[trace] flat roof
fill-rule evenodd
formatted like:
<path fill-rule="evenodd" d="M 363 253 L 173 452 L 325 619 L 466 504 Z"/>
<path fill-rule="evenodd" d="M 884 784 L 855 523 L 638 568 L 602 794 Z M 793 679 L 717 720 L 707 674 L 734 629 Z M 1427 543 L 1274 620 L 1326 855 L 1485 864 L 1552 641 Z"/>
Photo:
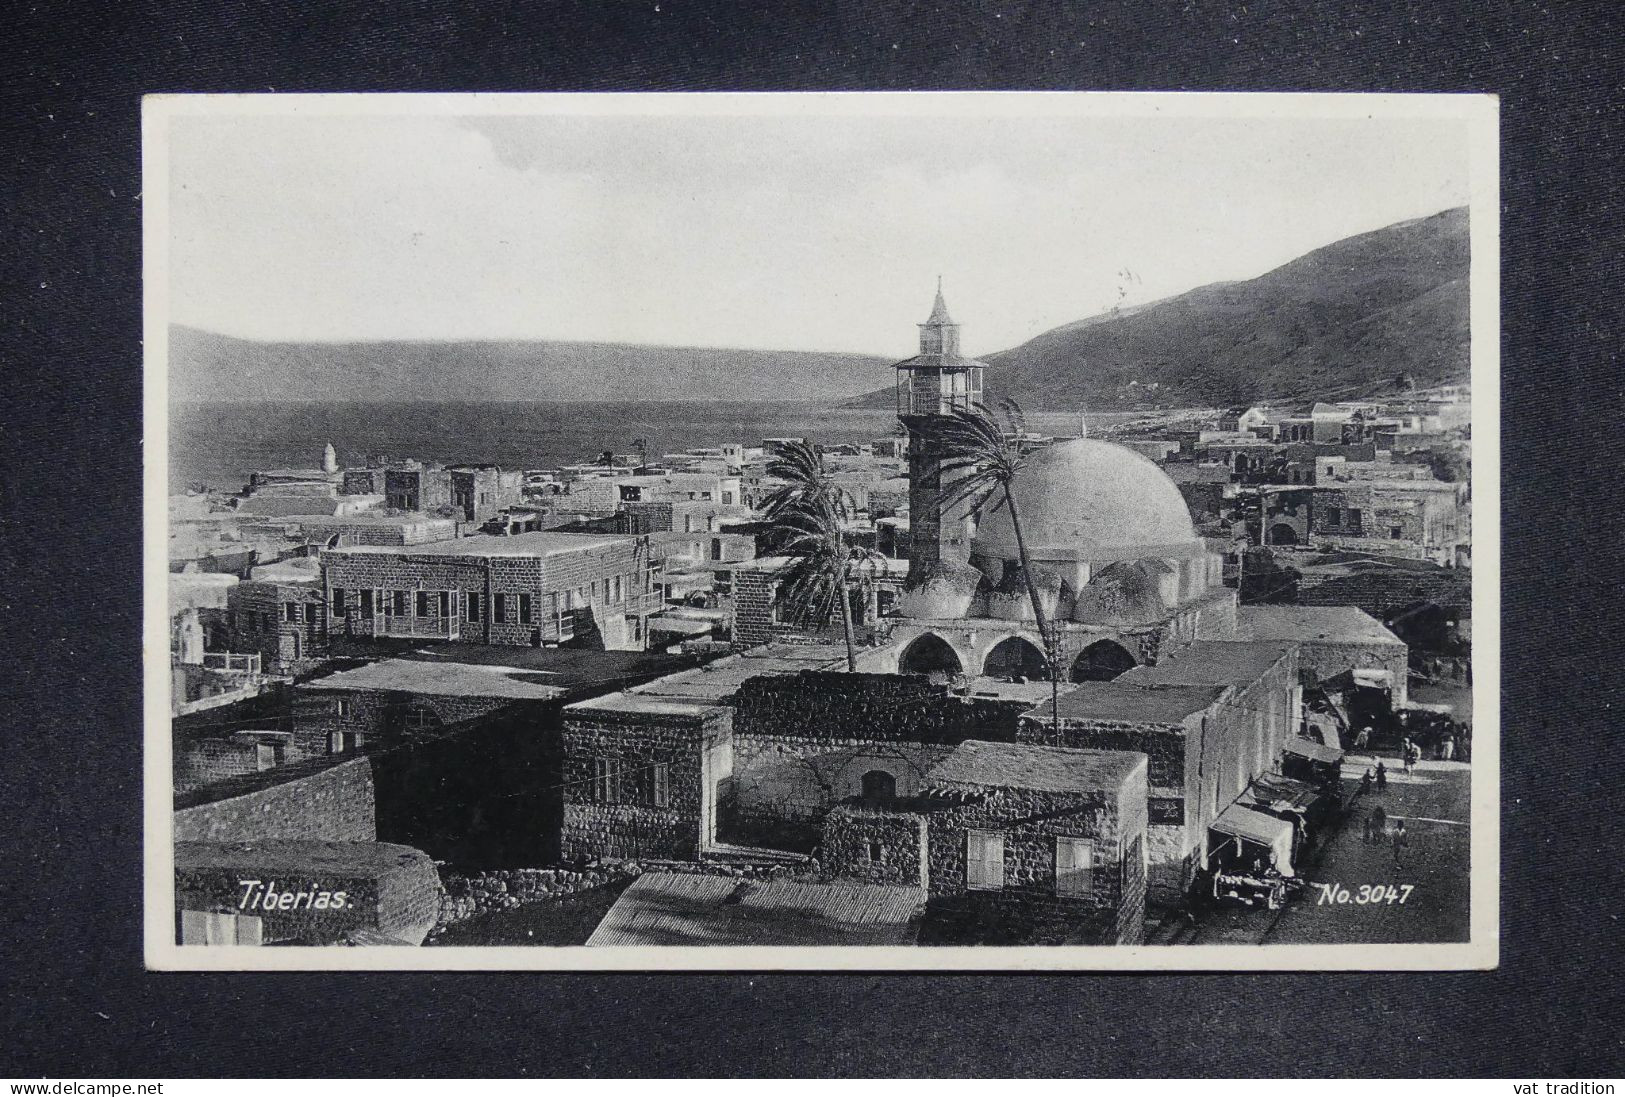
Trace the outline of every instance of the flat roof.
<path fill-rule="evenodd" d="M 1288 653 L 1288 644 L 1284 641 L 1198 641 L 1158 664 L 1137 667 L 1124 674 L 1118 681 L 1138 683 L 1192 685 L 1251 683 L 1264 675 Z"/>
<path fill-rule="evenodd" d="M 1082 792 L 1117 789 L 1145 764 L 1145 756 L 1134 752 L 1085 749 L 967 740 L 956 747 L 951 755 L 930 769 L 924 781 L 928 788 L 944 784 Z"/>
<path fill-rule="evenodd" d="M 845 646 L 822 644 L 812 645 L 768 644 L 717 660 L 694 669 L 666 676 L 632 688 L 614 697 L 636 696 L 650 701 L 662 700 L 712 705 L 728 702 L 746 680 L 765 674 L 797 672 L 803 670 L 843 669 L 845 665 Z M 603 707 L 613 699 L 606 696 L 597 702 Z"/>
<path fill-rule="evenodd" d="M 1404 646 L 1404 642 L 1363 610 L 1352 606 L 1271 606 L 1240 606 L 1238 613 L 1238 630 L 1256 640 L 1324 641 L 1379 643 Z"/>
<path fill-rule="evenodd" d="M 1136 684 L 1119 680 L 1108 682 L 1085 682 L 1059 700 L 1061 718 L 1095 719 L 1127 723 L 1179 724 L 1186 718 L 1211 706 L 1227 688 L 1228 684 Z M 1036 719 L 1048 719 L 1049 705 L 1041 704 L 1023 715 Z"/>
<path fill-rule="evenodd" d="M 636 539 L 636 535 L 586 534 L 536 531 L 508 536 L 481 535 L 407 546 L 343 546 L 323 551 L 336 554 L 364 554 L 430 556 L 508 557 L 547 556 L 602 547 Z"/>
<path fill-rule="evenodd" d="M 393 691 L 446 696 L 463 696 L 528 700 L 546 700 L 565 696 L 583 688 L 647 679 L 693 666 L 694 657 L 640 652 L 620 652 L 565 648 L 533 648 L 498 645 L 439 644 L 406 651 L 359 668 L 337 672 L 302 683 L 297 689 L 309 690 Z"/>
<path fill-rule="evenodd" d="M 383 878 L 403 868 L 429 863 L 428 855 L 412 847 L 384 842 L 345 842 L 313 840 L 265 839 L 248 842 L 215 842 L 177 841 L 174 846 L 174 864 L 177 871 L 222 870 L 239 870 L 248 865 L 258 872 L 283 872 L 299 875 L 319 876 L 325 873 L 345 878 Z"/>
<path fill-rule="evenodd" d="M 645 873 L 623 892 L 586 943 L 592 947 L 690 945 L 897 945 L 914 943 L 916 923 L 928 896 L 924 888 L 844 882 L 817 882 L 785 879 L 750 881 L 734 877 L 687 874 Z"/>

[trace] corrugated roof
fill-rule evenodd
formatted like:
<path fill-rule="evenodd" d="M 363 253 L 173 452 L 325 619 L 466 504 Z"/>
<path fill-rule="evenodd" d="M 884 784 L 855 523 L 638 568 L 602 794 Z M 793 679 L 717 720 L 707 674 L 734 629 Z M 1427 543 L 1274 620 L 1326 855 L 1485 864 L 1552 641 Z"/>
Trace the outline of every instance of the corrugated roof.
<path fill-rule="evenodd" d="M 916 920 L 928 896 L 923 888 L 836 882 L 823 883 L 794 880 L 745 881 L 734 877 L 658 873 L 646 873 L 625 890 L 586 943 L 594 947 L 636 947 L 690 945 L 901 945 L 914 943 Z"/>
<path fill-rule="evenodd" d="M 971 785 L 987 787 L 1086 792 L 1117 789 L 1137 770 L 1147 765 L 1145 755 L 1133 752 L 1092 750 L 969 740 L 959 745 L 950 756 L 930 769 L 926 778 L 926 786 Z"/>

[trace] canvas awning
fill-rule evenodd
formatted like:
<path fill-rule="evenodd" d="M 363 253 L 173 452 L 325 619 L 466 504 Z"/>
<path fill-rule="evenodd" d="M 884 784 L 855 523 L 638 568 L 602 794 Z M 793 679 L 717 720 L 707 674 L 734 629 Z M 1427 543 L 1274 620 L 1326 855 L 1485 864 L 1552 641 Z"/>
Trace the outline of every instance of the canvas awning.
<path fill-rule="evenodd" d="M 1220 834 L 1239 838 L 1268 848 L 1273 855 L 1274 867 L 1284 875 L 1291 876 L 1295 874 L 1291 862 L 1294 833 L 1293 825 L 1288 820 L 1265 814 L 1240 803 L 1234 803 L 1209 824 L 1209 829 Z"/>
<path fill-rule="evenodd" d="M 1334 764 L 1340 761 L 1344 755 L 1343 751 L 1306 738 L 1294 736 L 1286 740 L 1283 750 L 1287 753 L 1318 762 Z"/>
<path fill-rule="evenodd" d="M 1260 776 L 1249 787 L 1248 794 L 1255 803 L 1276 810 L 1306 812 L 1320 796 L 1319 790 L 1305 782 L 1273 773 Z"/>
<path fill-rule="evenodd" d="M 715 622 L 694 620 L 662 615 L 649 618 L 649 628 L 653 631 L 657 631 L 687 635 L 701 635 L 711 633 L 715 628 Z"/>

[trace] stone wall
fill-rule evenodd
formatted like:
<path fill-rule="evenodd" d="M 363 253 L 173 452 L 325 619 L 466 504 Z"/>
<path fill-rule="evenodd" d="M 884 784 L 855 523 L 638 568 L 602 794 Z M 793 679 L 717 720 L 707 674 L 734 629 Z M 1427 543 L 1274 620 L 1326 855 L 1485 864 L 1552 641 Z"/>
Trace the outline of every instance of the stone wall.
<path fill-rule="evenodd" d="M 1195 813 L 1188 809 L 1187 799 L 1198 795 L 1197 755 L 1202 748 L 1200 736 L 1201 716 L 1192 719 L 1196 734 L 1184 722 L 1138 724 L 1106 720 L 1063 717 L 1061 746 L 1142 753 L 1148 757 L 1146 796 L 1146 844 L 1151 896 L 1161 902 L 1175 902 L 1183 895 L 1195 871 L 1196 855 L 1192 852 L 1199 835 Z M 1022 720 L 1020 740 L 1041 745 L 1055 745 L 1048 721 Z"/>
<path fill-rule="evenodd" d="M 917 813 L 874 808 L 859 802 L 837 805 L 824 817 L 820 849 L 821 861 L 831 875 L 870 883 L 930 888 L 927 816 Z"/>
<path fill-rule="evenodd" d="M 228 594 L 228 624 L 232 635 L 232 651 L 260 653 L 263 671 L 270 674 L 295 675 L 314 669 L 324 661 L 329 651 L 327 612 L 320 583 L 283 583 L 249 580 L 237 584 Z M 289 605 L 295 606 L 296 620 L 288 620 Z"/>
<path fill-rule="evenodd" d="M 650 857 L 695 858 L 714 836 L 709 833 L 720 793 L 718 786 L 731 772 L 731 757 L 717 758 L 730 735 L 731 715 L 729 709 L 669 704 L 641 704 L 643 698 L 633 698 L 623 710 L 600 704 L 565 709 L 563 735 L 563 857 Z M 664 804 L 657 803 L 660 765 L 664 767 Z"/>
<path fill-rule="evenodd" d="M 742 844 L 803 850 L 819 841 L 823 817 L 837 801 L 862 794 L 864 775 L 878 770 L 891 776 L 898 796 L 907 797 L 918 792 L 929 769 L 952 753 L 953 745 L 872 739 L 748 734 L 739 733 L 736 715 L 732 793 L 723 823 L 727 839 Z"/>
<path fill-rule="evenodd" d="M 184 911 L 222 913 L 260 919 L 263 943 L 283 942 L 306 945 L 334 945 L 357 930 L 372 930 L 407 944 L 419 944 L 439 919 L 442 905 L 440 881 L 433 861 L 419 850 L 389 844 L 300 841 L 291 843 L 179 843 L 176 848 L 175 890 L 177 917 Z M 244 886 L 244 881 L 260 881 L 261 887 Z"/>
<path fill-rule="evenodd" d="M 934 684 L 923 677 L 825 671 L 804 671 L 794 674 L 763 675 L 745 681 L 734 698 L 736 734 L 787 737 L 832 741 L 859 740 L 957 745 L 970 737 L 986 741 L 1015 741 L 1020 714 L 1032 705 L 1028 702 L 954 695 L 946 686 Z"/>
<path fill-rule="evenodd" d="M 429 714 L 442 726 L 456 725 L 515 705 L 514 700 L 502 698 L 419 694 L 402 691 L 323 689 L 319 678 L 293 691 L 294 740 L 302 754 L 330 753 L 333 733 L 349 733 L 355 736 L 354 748 L 391 745 L 411 738 L 404 721 L 409 710 Z"/>
<path fill-rule="evenodd" d="M 361 758 L 331 766 L 324 760 L 296 764 L 241 778 L 215 786 L 205 793 L 178 796 L 173 821 L 175 841 L 236 842 L 276 839 L 299 839 L 353 842 L 376 841 L 376 804 L 372 767 L 367 759 Z"/>

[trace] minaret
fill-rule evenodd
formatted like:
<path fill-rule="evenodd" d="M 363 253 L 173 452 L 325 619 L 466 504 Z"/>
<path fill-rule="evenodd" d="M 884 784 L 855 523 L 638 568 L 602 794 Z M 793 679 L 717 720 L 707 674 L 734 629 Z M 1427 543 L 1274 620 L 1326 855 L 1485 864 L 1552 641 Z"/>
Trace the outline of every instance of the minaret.
<path fill-rule="evenodd" d="M 325 445 L 322 468 L 324 472 L 331 474 L 338 471 L 338 467 L 336 453 L 334 446 L 330 442 Z"/>
<path fill-rule="evenodd" d="M 941 573 L 944 565 L 964 564 L 969 558 L 970 505 L 958 505 L 951 514 L 945 514 L 940 500 L 942 465 L 947 455 L 931 444 L 925 432 L 934 419 L 950 416 L 957 410 L 980 406 L 984 363 L 960 356 L 959 325 L 952 320 L 944 300 L 939 276 L 936 298 L 927 321 L 919 325 L 919 356 L 897 363 L 897 413 L 909 436 L 910 522 L 910 587 L 916 586 Z"/>

